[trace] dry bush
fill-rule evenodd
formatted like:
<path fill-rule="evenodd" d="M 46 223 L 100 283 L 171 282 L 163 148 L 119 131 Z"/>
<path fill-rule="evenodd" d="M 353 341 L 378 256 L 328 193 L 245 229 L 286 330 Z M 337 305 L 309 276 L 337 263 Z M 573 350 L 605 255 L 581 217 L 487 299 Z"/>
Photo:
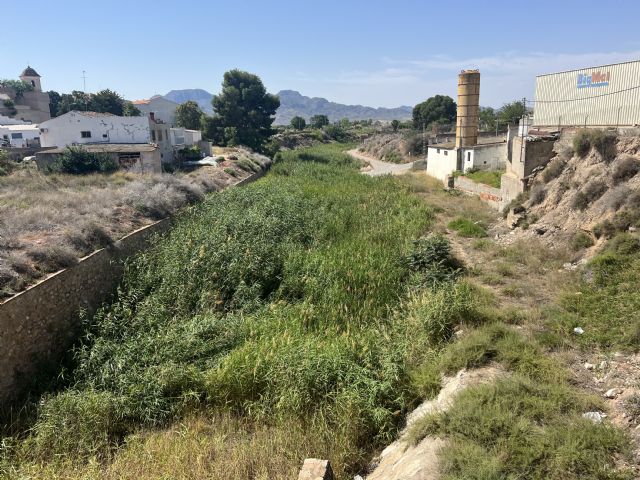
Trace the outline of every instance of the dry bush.
<path fill-rule="evenodd" d="M 559 156 L 549 162 L 544 170 L 542 174 L 543 182 L 547 183 L 556 178 L 560 176 L 566 166 L 566 162 Z"/>
<path fill-rule="evenodd" d="M 629 188 L 624 185 L 620 185 L 607 191 L 601 198 L 601 202 L 605 210 L 617 211 L 621 207 L 625 204 L 631 192 Z"/>
<path fill-rule="evenodd" d="M 68 248 L 60 245 L 54 245 L 50 246 L 37 246 L 31 247 L 27 250 L 27 254 L 33 261 L 37 263 L 39 269 L 46 273 L 54 272 L 71 266 L 77 263 L 78 260 L 76 254 Z"/>
<path fill-rule="evenodd" d="M 612 177 L 615 183 L 618 183 L 626 181 L 635 176 L 640 170 L 640 161 L 635 157 L 628 155 L 624 155 L 617 159 L 613 167 Z"/>
<path fill-rule="evenodd" d="M 541 184 L 535 184 L 531 189 L 529 199 L 530 197 L 530 202 L 531 206 L 537 205 L 543 202 L 546 197 L 547 192 L 545 186 Z"/>
<path fill-rule="evenodd" d="M 606 184 L 601 180 L 592 180 L 581 190 L 575 194 L 572 203 L 572 208 L 580 210 L 584 210 L 592 203 L 603 195 L 607 189 Z"/>

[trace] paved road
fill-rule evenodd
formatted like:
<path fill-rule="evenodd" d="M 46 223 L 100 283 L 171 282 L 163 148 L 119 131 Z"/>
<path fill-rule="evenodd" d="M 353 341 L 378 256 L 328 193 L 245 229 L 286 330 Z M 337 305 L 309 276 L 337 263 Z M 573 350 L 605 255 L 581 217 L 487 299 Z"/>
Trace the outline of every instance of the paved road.
<path fill-rule="evenodd" d="M 347 152 L 349 154 L 353 157 L 367 162 L 371 165 L 370 169 L 361 171 L 363 173 L 370 176 L 377 176 L 389 174 L 394 175 L 402 174 L 407 172 L 412 168 L 413 163 L 398 164 L 385 162 L 373 158 L 354 149 Z"/>

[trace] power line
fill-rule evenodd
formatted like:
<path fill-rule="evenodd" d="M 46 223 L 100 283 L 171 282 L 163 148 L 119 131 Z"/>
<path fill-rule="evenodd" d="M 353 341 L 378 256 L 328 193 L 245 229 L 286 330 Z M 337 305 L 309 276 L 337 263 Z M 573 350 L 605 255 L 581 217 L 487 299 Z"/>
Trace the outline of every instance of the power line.
<path fill-rule="evenodd" d="M 625 89 L 612 92 L 605 93 L 588 97 L 577 98 L 573 99 L 553 100 L 528 100 L 527 103 L 563 103 L 579 101 L 587 100 L 595 98 L 598 98 L 611 95 L 622 93 L 633 90 L 640 89 L 640 85 Z"/>

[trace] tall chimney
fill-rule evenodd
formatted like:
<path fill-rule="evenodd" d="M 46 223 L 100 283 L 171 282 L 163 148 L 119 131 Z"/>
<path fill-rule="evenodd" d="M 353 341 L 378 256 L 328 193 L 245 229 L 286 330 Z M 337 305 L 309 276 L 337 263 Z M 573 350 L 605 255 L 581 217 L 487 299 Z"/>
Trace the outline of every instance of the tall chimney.
<path fill-rule="evenodd" d="M 478 128 L 480 81 L 480 74 L 479 70 L 463 70 L 458 77 L 458 96 L 457 111 L 456 134 L 456 140 L 455 144 L 456 148 L 463 147 L 473 146 L 477 144 L 478 132 Z"/>

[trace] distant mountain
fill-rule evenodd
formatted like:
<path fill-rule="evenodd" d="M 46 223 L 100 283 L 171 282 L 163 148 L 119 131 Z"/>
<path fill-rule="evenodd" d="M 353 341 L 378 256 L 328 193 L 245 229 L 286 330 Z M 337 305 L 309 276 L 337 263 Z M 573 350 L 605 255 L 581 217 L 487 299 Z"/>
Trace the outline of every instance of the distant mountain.
<path fill-rule="evenodd" d="M 302 96 L 299 92 L 291 90 L 282 90 L 277 94 L 280 98 L 281 105 L 276 114 L 275 124 L 289 124 L 293 116 L 300 116 L 308 120 L 312 115 L 327 115 L 330 121 L 335 121 L 345 118 L 352 120 L 391 120 L 395 119 L 402 120 L 410 119 L 412 114 L 412 107 L 406 106 L 395 108 L 376 108 L 358 105 L 348 105 L 331 102 L 323 98 Z M 183 103 L 189 100 L 196 101 L 206 113 L 212 114 L 211 100 L 214 95 L 202 89 L 185 89 L 183 90 L 173 90 L 167 93 L 164 97 L 177 103 Z"/>
<path fill-rule="evenodd" d="M 195 101 L 200 107 L 204 111 L 209 114 L 213 113 L 211 102 L 213 95 L 205 90 L 201 89 L 184 89 L 182 90 L 172 90 L 165 95 L 164 98 L 180 104 L 190 100 Z"/>
<path fill-rule="evenodd" d="M 348 105 L 331 102 L 323 98 L 302 96 L 299 92 L 291 90 L 283 90 L 278 93 L 281 105 L 276 114 L 275 124 L 288 124 L 295 115 L 300 116 L 308 120 L 312 115 L 327 115 L 330 121 L 336 121 L 345 118 L 352 120 L 391 120 L 395 119 L 402 120 L 411 119 L 413 107 L 405 106 L 394 108 L 376 108 L 358 105 Z"/>

